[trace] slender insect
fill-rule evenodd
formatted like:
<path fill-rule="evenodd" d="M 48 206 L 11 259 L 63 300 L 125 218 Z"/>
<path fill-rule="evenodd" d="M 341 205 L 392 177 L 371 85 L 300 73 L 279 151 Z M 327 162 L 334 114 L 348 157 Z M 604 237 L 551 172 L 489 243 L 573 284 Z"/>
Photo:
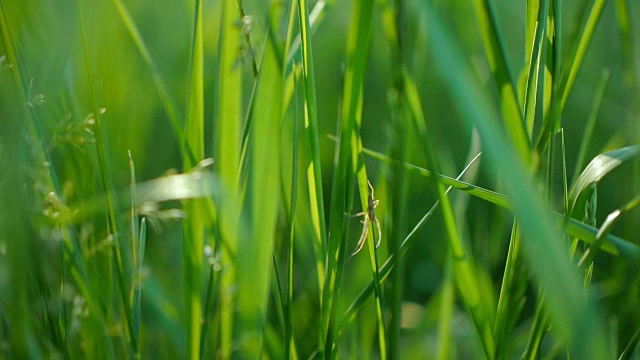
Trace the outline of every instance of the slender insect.
<path fill-rule="evenodd" d="M 372 185 L 368 180 L 368 184 L 370 191 L 368 198 L 368 205 L 366 211 L 361 212 L 353 215 L 355 217 L 364 216 L 364 220 L 360 221 L 363 223 L 363 230 L 358 242 L 356 249 L 351 256 L 353 256 L 360 252 L 364 245 L 366 241 L 369 229 L 369 223 L 373 221 L 376 225 L 378 233 L 378 240 L 376 244 L 376 248 L 378 248 L 381 242 L 382 235 L 380 223 L 375 214 L 374 210 L 379 204 L 379 200 L 374 200 L 374 190 Z"/>

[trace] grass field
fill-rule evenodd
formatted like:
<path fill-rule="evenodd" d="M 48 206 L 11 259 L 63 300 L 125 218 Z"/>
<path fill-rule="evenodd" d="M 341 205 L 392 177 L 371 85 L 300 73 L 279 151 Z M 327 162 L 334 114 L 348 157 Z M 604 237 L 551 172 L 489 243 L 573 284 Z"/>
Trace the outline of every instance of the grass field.
<path fill-rule="evenodd" d="M 640 359 L 640 211 L 640 5 L 628 0 L 426 1 L 419 0 L 285 1 L 237 0 L 143 1 L 137 0 L 0 0 L 0 357 L 41 359 L 123 358 L 418 359 Z"/>

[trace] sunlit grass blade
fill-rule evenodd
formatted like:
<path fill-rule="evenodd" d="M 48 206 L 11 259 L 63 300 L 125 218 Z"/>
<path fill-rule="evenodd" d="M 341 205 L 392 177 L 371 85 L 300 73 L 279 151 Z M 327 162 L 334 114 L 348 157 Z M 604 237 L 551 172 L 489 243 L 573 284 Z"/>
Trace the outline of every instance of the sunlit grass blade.
<path fill-rule="evenodd" d="M 311 37 L 315 33 L 322 23 L 328 11 L 335 2 L 335 0 L 321 0 L 316 2 L 308 17 L 309 23 L 309 29 Z M 301 48 L 302 42 L 301 33 L 298 33 L 295 38 L 292 37 L 286 41 L 285 45 L 286 53 L 284 57 L 284 63 L 285 69 L 287 69 L 294 64 L 298 64 L 301 63 L 302 53 Z M 288 108 L 293 95 L 293 90 L 286 86 L 283 93 L 283 107 Z M 293 75 L 290 73 L 283 72 L 286 74 L 285 84 L 292 82 Z"/>
<path fill-rule="evenodd" d="M 434 51 L 432 57 L 443 78 L 448 79 L 446 85 L 464 118 L 476 126 L 486 146 L 485 151 L 490 164 L 500 173 L 517 215 L 521 222 L 523 233 L 523 249 L 533 277 L 541 286 L 545 293 L 550 319 L 556 333 L 569 347 L 576 357 L 588 357 L 605 358 L 611 354 L 603 322 L 595 305 L 583 296 L 582 286 L 575 269 L 568 260 L 568 249 L 561 244 L 562 236 L 545 206 L 540 200 L 537 188 L 520 159 L 515 156 L 510 144 L 496 124 L 497 114 L 488 101 L 485 93 L 477 83 L 458 49 L 442 23 L 434 13 L 430 13 L 428 39 Z M 539 262 L 544 258 L 544 264 Z"/>
<path fill-rule="evenodd" d="M 585 204 L 591 193 L 591 189 L 607 175 L 621 165 L 640 156 L 640 145 L 635 145 L 610 151 L 599 155 L 593 159 L 580 175 L 576 181 L 570 192 L 569 199 L 570 202 L 571 216 L 578 219 L 581 219 Z"/>
<path fill-rule="evenodd" d="M 521 313 L 524 303 L 524 295 L 527 285 L 526 273 L 522 270 L 523 268 L 521 250 L 521 232 L 519 228 L 517 219 L 514 219 L 503 277 L 498 304 L 496 318 L 493 331 L 496 339 L 496 357 L 501 359 L 505 358 L 506 348 L 509 343 L 511 333 Z"/>
<path fill-rule="evenodd" d="M 498 24 L 494 8 L 490 0 L 474 0 L 476 16 L 479 24 L 480 32 L 484 43 L 485 51 L 489 65 L 496 82 L 500 96 L 502 114 L 505 128 L 511 140 L 510 141 L 517 152 L 520 160 L 528 164 L 531 158 L 530 151 L 530 142 L 526 134 L 526 130 L 523 120 L 522 109 L 516 91 L 516 86 L 511 73 Z"/>
<path fill-rule="evenodd" d="M 289 223 L 289 237 L 287 247 L 287 286 L 285 316 L 285 346 L 284 359 L 296 359 L 293 329 L 293 305 L 294 283 L 294 256 L 295 234 L 295 218 L 297 207 L 298 166 L 298 109 L 296 101 L 296 105 L 293 118 L 293 141 L 291 181 L 291 190 L 289 210 L 287 216 Z M 295 8 L 295 1 L 291 1 L 291 7 Z M 293 10 L 292 8 L 290 20 L 293 19 Z"/>
<path fill-rule="evenodd" d="M 184 203 L 185 220 L 183 224 L 183 236 L 182 243 L 183 247 L 184 289 L 184 300 L 186 313 L 185 322 L 187 337 L 187 358 L 194 360 L 200 358 L 200 342 L 202 330 L 202 283 L 205 222 L 206 204 L 204 200 L 191 200 Z M 187 74 L 189 81 L 185 129 L 185 136 L 186 146 L 198 161 L 204 157 L 204 87 L 203 83 L 204 71 L 203 15 L 202 0 L 195 0 L 193 6 L 193 21 L 192 26 L 189 70 Z M 182 159 L 184 171 L 189 171 L 198 164 L 188 157 Z"/>
<path fill-rule="evenodd" d="M 316 237 L 314 247 L 316 257 L 320 291 L 322 291 L 322 280 L 324 276 L 324 259 L 326 255 L 326 245 L 327 241 L 322 174 L 320 160 L 320 152 L 319 143 L 315 77 L 314 72 L 313 59 L 308 8 L 308 2 L 304 0 L 297 0 L 298 13 L 302 52 L 302 77 L 304 89 L 304 112 L 306 141 L 309 160 L 306 170 L 311 212 L 315 235 Z"/>

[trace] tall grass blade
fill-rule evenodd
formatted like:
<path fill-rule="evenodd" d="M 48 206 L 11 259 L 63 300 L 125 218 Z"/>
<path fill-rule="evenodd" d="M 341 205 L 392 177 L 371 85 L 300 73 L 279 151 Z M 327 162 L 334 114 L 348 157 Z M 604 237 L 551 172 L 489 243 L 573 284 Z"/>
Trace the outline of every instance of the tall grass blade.
<path fill-rule="evenodd" d="M 127 8 L 121 0 L 113 0 L 119 15 L 140 55 L 148 68 L 157 92 L 160 97 L 160 100 L 168 117 L 173 130 L 177 138 L 178 144 L 181 150 L 183 157 L 189 157 L 191 161 L 196 161 L 193 154 L 190 149 L 185 146 L 185 136 L 183 128 L 183 115 L 178 109 L 173 98 L 169 92 L 168 87 L 149 50 L 133 18 Z"/>
<path fill-rule="evenodd" d="M 527 165 L 530 160 L 530 145 L 523 120 L 522 108 L 516 92 L 516 86 L 511 74 L 497 20 L 494 7 L 490 0 L 474 0 L 474 7 L 485 49 L 486 56 L 500 94 L 501 107 L 505 129 L 509 135 L 510 140 L 518 154 L 520 159 Z"/>
<path fill-rule="evenodd" d="M 546 40 L 548 9 L 550 0 L 541 0 L 538 9 L 538 14 L 535 29 L 534 37 L 532 43 L 531 57 L 528 61 L 529 65 L 527 76 L 524 107 L 524 117 L 528 138 L 531 139 L 533 134 L 534 124 L 536 109 L 538 90 L 540 88 L 544 88 L 544 75 L 542 78 L 543 82 L 541 87 L 539 83 L 540 78 L 540 70 L 543 63 L 542 61 L 544 45 Z M 527 16 L 532 8 L 528 5 L 533 2 L 528 2 Z"/>
<path fill-rule="evenodd" d="M 304 113 L 307 150 L 309 157 L 309 163 L 306 170 L 311 212 L 315 236 L 316 236 L 314 247 L 316 255 L 320 291 L 322 291 L 322 280 L 324 276 L 324 259 L 326 252 L 327 237 L 326 232 L 326 226 L 320 157 L 316 95 L 316 90 L 311 40 L 308 4 L 307 0 L 297 0 L 302 53 L 302 66 L 304 93 Z"/>
<path fill-rule="evenodd" d="M 337 143 L 334 174 L 332 183 L 331 208 L 328 243 L 328 258 L 322 300 L 322 330 L 325 336 L 322 340 L 324 347 L 320 349 L 325 359 L 335 359 L 334 347 L 336 327 L 339 318 L 336 304 L 339 297 L 348 236 L 348 224 L 345 220 L 345 214 L 351 213 L 353 197 L 352 191 L 358 158 L 357 148 L 358 138 L 355 131 L 362 118 L 363 85 L 371 34 L 373 15 L 373 3 L 366 0 L 355 0 L 347 40 L 347 62 L 342 97 L 342 110 L 339 122 L 340 132 L 340 138 Z"/>
<path fill-rule="evenodd" d="M 606 4 L 608 0 L 594 0 L 593 4 L 586 23 L 580 35 L 574 44 L 570 58 L 567 61 L 566 67 L 563 73 L 563 80 L 560 84 L 559 92 L 560 98 L 560 112 L 564 109 L 570 93 L 573 87 L 579 71 L 584 61 L 588 49 L 591 43 L 596 28 Z"/>
<path fill-rule="evenodd" d="M 465 306 L 470 313 L 479 336 L 486 357 L 491 359 L 495 357 L 495 343 L 492 330 L 495 315 L 488 297 L 481 293 L 479 269 L 474 266 L 471 255 L 459 232 L 451 202 L 447 196 L 445 186 L 434 176 L 429 179 L 440 203 L 442 220 L 445 228 L 448 242 L 448 247 L 452 257 L 453 277 L 456 288 L 459 292 Z M 434 173 L 440 173 L 438 160 L 433 151 L 426 125 L 426 121 L 416 86 L 412 79 L 405 73 L 404 79 L 406 87 L 408 105 L 414 125 L 422 142 L 422 150 L 428 167 L 433 169 Z"/>
<path fill-rule="evenodd" d="M 113 256 L 109 261 L 115 260 L 116 277 L 122 302 L 127 329 L 127 336 L 129 344 L 134 354 L 138 352 L 138 340 L 135 333 L 130 294 L 131 255 L 130 248 L 126 246 L 124 237 L 120 235 L 116 214 L 117 210 L 114 198 L 114 188 L 112 182 L 112 177 L 105 141 L 106 134 L 102 122 L 102 117 L 104 110 L 99 108 L 91 60 L 89 56 L 88 36 L 83 18 L 81 20 L 84 60 L 87 76 L 90 107 L 94 121 L 95 133 L 95 142 L 100 175 L 105 196 L 107 213 L 107 234 L 114 241 L 113 248 Z M 82 17 L 83 9 L 79 4 L 79 16 Z"/>
<path fill-rule="evenodd" d="M 206 209 L 204 200 L 188 200 L 183 207 L 186 219 L 183 224 L 183 262 L 185 283 L 184 288 L 184 300 L 186 312 L 185 324 L 187 336 L 187 358 L 194 360 L 200 358 L 200 342 L 202 330 L 202 288 L 205 215 Z M 185 129 L 186 148 L 193 153 L 197 162 L 204 157 L 204 87 L 203 83 L 204 71 L 203 12 L 201 0 L 194 0 L 194 6 L 190 58 L 188 77 L 189 81 Z M 184 170 L 188 171 L 196 167 L 197 163 L 188 157 L 183 159 Z"/>
<path fill-rule="evenodd" d="M 242 68 L 239 64 L 238 51 L 243 46 L 241 42 L 243 29 L 237 23 L 243 23 L 244 18 L 238 18 L 238 10 L 243 8 L 236 0 L 225 0 L 221 2 L 222 10 L 220 31 L 218 80 L 217 123 L 217 161 L 220 177 L 232 198 L 239 198 L 238 190 L 240 179 L 240 131 L 242 118 Z M 236 281 L 236 271 L 234 267 L 228 266 L 225 271 L 221 272 L 220 323 L 220 355 L 224 358 L 228 358 L 232 353 L 233 318 L 234 308 L 233 297 L 230 293 Z M 237 230 L 233 227 L 237 226 L 239 214 L 233 211 L 226 210 L 221 212 L 218 216 L 227 218 L 233 228 L 229 229 L 222 227 L 220 232 L 221 242 L 224 246 L 221 251 L 223 264 L 231 264 L 233 260 L 231 254 L 237 253 Z M 250 120 L 246 121 L 248 132 Z M 247 119 L 252 119 L 249 113 Z"/>
<path fill-rule="evenodd" d="M 249 178 L 246 212 L 249 216 L 249 236 L 238 238 L 238 251 L 236 261 L 237 280 L 236 315 L 234 322 L 234 338 L 238 343 L 238 356 L 245 358 L 258 358 L 262 351 L 263 341 L 262 337 L 266 321 L 266 309 L 269 290 L 271 263 L 275 238 L 274 232 L 277 218 L 277 206 L 279 197 L 280 161 L 280 138 L 282 77 L 274 41 L 270 33 L 264 52 L 264 56 L 259 69 L 255 103 L 261 111 L 253 113 L 252 135 L 251 174 Z"/>

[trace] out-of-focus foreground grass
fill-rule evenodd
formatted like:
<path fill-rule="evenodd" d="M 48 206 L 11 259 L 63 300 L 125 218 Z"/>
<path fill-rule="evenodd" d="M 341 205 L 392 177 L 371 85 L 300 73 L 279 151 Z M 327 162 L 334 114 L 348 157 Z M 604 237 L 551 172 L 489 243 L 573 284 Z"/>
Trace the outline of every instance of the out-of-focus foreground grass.
<path fill-rule="evenodd" d="M 209 0 L 169 1 L 110 0 L 0 0 L 0 354 L 7 358 L 392 358 L 562 358 L 632 358 L 640 337 L 640 242 L 639 89 L 640 6 L 629 0 L 425 1 L 414 0 L 290 1 Z"/>

